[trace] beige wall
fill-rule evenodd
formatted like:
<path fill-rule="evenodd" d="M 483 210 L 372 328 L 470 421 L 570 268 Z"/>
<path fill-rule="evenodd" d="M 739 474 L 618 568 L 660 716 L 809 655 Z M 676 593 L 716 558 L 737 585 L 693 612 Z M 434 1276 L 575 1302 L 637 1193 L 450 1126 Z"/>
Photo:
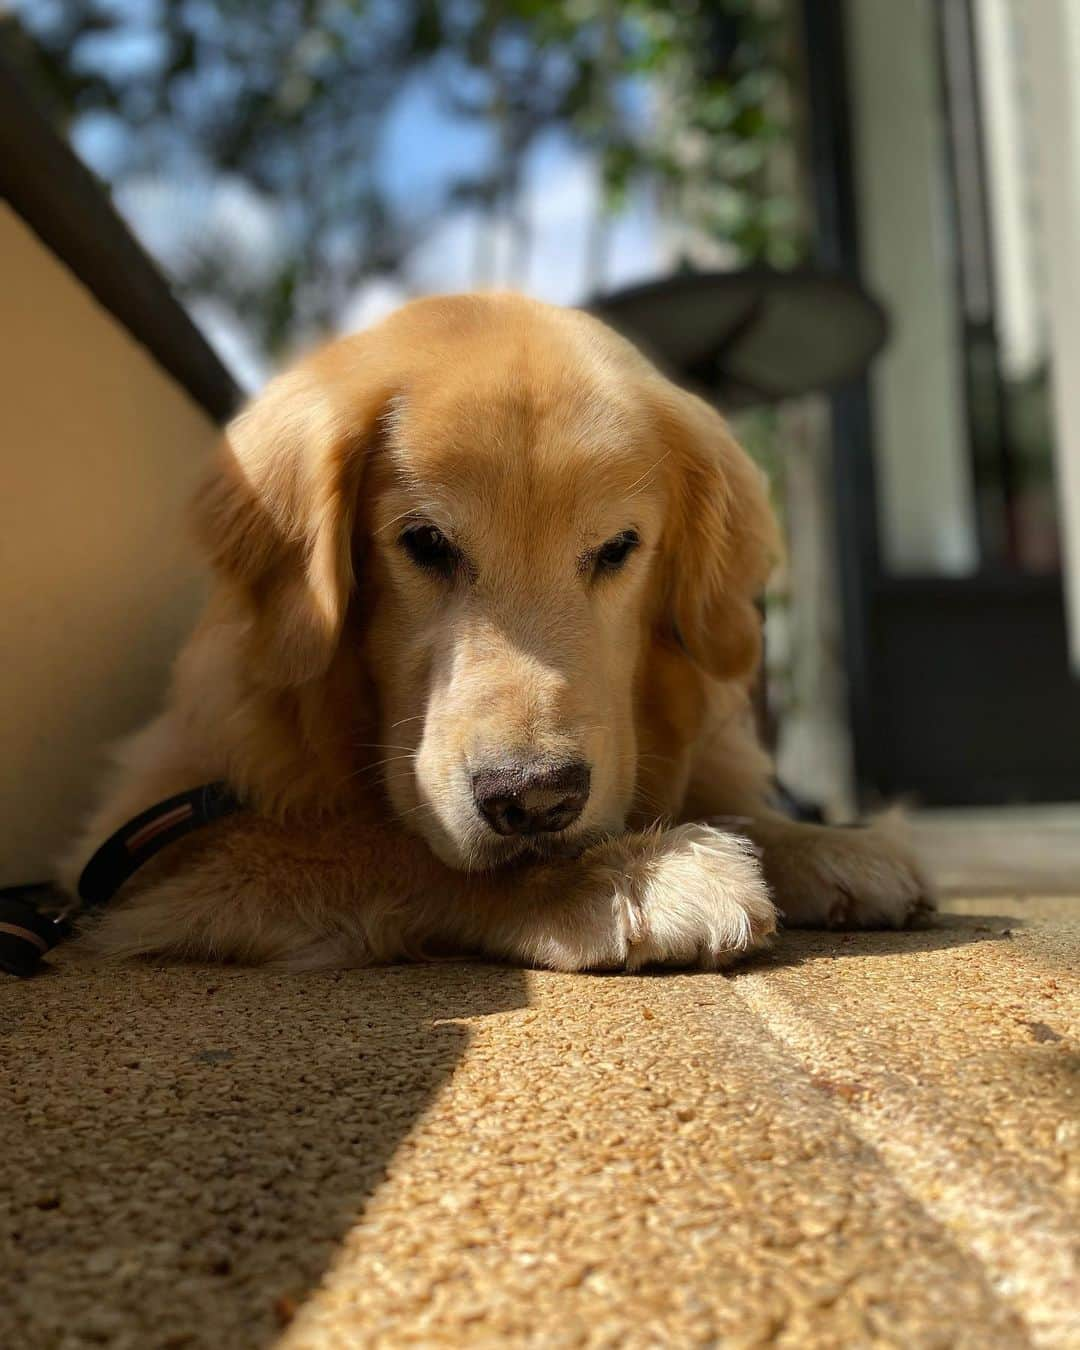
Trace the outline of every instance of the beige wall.
<path fill-rule="evenodd" d="M 0 203 L 0 722 L 0 885 L 49 877 L 51 860 L 88 804 L 108 744 L 150 716 L 160 700 L 170 663 L 197 609 L 202 583 L 186 534 L 184 506 L 216 435 L 211 421 L 16 216 Z"/>

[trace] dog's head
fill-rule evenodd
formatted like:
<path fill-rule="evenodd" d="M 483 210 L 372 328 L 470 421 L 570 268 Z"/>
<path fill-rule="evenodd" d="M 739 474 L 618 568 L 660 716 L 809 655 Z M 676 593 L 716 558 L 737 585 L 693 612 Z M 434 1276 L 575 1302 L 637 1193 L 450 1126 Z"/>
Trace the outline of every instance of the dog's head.
<path fill-rule="evenodd" d="M 416 302 L 364 334 L 332 344 L 274 383 L 229 428 L 224 461 L 199 501 L 201 531 L 244 626 L 245 678 L 281 698 L 302 689 L 308 706 L 322 704 L 343 743 L 351 738 L 358 770 L 380 760 L 391 807 L 449 865 L 469 868 L 578 849 L 592 837 L 623 828 L 639 782 L 641 723 L 652 659 L 727 681 L 748 679 L 759 660 L 759 620 L 753 604 L 775 552 L 776 532 L 762 480 L 714 409 L 663 379 L 635 349 L 589 317 L 508 295 L 447 297 Z M 357 681 L 350 707 L 347 678 L 361 654 L 371 683 Z M 367 726 L 368 742 L 356 747 L 357 729 Z"/>

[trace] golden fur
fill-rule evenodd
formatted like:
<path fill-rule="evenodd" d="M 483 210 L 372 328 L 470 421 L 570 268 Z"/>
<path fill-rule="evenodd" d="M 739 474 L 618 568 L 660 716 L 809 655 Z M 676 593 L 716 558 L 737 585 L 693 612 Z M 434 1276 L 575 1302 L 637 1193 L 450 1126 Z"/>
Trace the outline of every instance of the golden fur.
<path fill-rule="evenodd" d="M 127 819 L 162 797 L 209 780 L 228 779 L 251 808 L 168 848 L 131 881 L 87 939 L 98 951 L 328 966 L 469 951 L 562 969 L 633 968 L 654 963 L 718 966 L 769 939 L 779 907 L 789 923 L 899 925 L 924 903 L 925 887 L 901 845 L 880 830 L 838 831 L 792 823 L 768 808 L 769 760 L 755 740 L 748 693 L 760 658 L 759 620 L 754 606 L 779 547 L 764 481 L 712 407 L 668 382 L 631 346 L 590 317 L 509 294 L 418 300 L 369 331 L 330 344 L 275 381 L 233 422 L 195 513 L 217 582 L 205 615 L 178 661 L 165 712 L 121 750 L 118 773 L 64 870 L 70 886 L 92 848 Z M 555 835 L 505 838 L 484 825 L 468 787 L 477 765 L 572 758 L 591 766 L 591 790 L 580 818 Z M 402 545 L 405 530 L 435 527 L 461 563 L 445 577 L 417 564 Z M 641 541 L 618 571 L 601 569 L 596 550 L 630 528 Z"/>

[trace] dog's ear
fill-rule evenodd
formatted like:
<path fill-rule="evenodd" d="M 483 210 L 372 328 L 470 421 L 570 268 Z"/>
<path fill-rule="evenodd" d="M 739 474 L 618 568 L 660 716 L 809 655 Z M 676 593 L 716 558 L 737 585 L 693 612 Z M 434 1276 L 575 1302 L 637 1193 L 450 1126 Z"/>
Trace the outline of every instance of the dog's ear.
<path fill-rule="evenodd" d="M 220 578 L 241 592 L 251 623 L 252 675 L 271 686 L 299 685 L 325 672 L 339 639 L 352 586 L 352 525 L 365 459 L 378 433 L 380 416 L 392 394 L 374 375 L 366 383 L 362 375 L 363 348 L 356 349 L 357 363 L 345 383 L 327 363 L 313 360 L 277 378 L 228 426 L 215 468 L 194 502 L 196 530 Z"/>
<path fill-rule="evenodd" d="M 736 442 L 725 420 L 706 401 L 665 382 L 660 398 L 660 424 L 673 477 L 672 514 L 665 548 L 667 625 L 697 664 L 719 680 L 747 680 L 754 674 L 761 656 L 761 620 L 756 604 L 782 550 L 777 522 L 771 506 L 765 476 Z"/>

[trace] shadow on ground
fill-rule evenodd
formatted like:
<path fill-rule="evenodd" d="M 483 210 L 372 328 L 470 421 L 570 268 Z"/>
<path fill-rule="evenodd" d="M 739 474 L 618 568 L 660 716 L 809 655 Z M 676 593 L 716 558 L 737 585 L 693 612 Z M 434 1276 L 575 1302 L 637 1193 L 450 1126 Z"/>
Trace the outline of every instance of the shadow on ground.
<path fill-rule="evenodd" d="M 419 966 L 289 978 L 252 971 L 194 968 L 63 968 L 42 979 L 0 987 L 3 1123 L 6 1187 L 0 1341 L 9 1350 L 58 1344 L 265 1346 L 318 1280 L 419 1117 L 450 1076 L 466 1045 L 468 1028 L 448 1020 L 518 1009 L 528 1003 L 524 975 L 515 969 L 445 966 L 436 972 Z"/>
<path fill-rule="evenodd" d="M 1023 926 L 1023 920 L 1007 914 L 969 915 L 943 913 L 922 921 L 917 926 L 898 930 L 827 931 L 785 928 L 779 932 L 772 948 L 749 958 L 738 968 L 763 970 L 771 967 L 796 965 L 825 958 L 871 958 L 953 949 L 983 942 L 1008 942 Z"/>
<path fill-rule="evenodd" d="M 454 1072 L 468 1044 L 469 1028 L 460 1021 L 527 1007 L 530 976 L 514 968 L 449 964 L 292 977 L 228 968 L 62 966 L 40 980 L 0 984 L 0 1112 L 5 1168 L 0 1264 L 6 1275 L 0 1306 L 0 1344 L 9 1350 L 63 1346 L 268 1346 L 322 1278 L 390 1166 L 409 1169 L 412 1129 Z M 1027 949 L 1022 924 L 1010 915 L 944 915 L 916 930 L 875 933 L 783 932 L 773 950 L 738 968 L 765 972 L 834 957 L 867 959 L 991 944 Z M 1057 1020 L 1031 1018 L 1029 1059 L 1040 1074 L 1056 1045 Z M 587 1021 L 590 993 L 583 985 L 572 999 Z M 414 1260 L 426 1260 L 421 1232 Z"/>

